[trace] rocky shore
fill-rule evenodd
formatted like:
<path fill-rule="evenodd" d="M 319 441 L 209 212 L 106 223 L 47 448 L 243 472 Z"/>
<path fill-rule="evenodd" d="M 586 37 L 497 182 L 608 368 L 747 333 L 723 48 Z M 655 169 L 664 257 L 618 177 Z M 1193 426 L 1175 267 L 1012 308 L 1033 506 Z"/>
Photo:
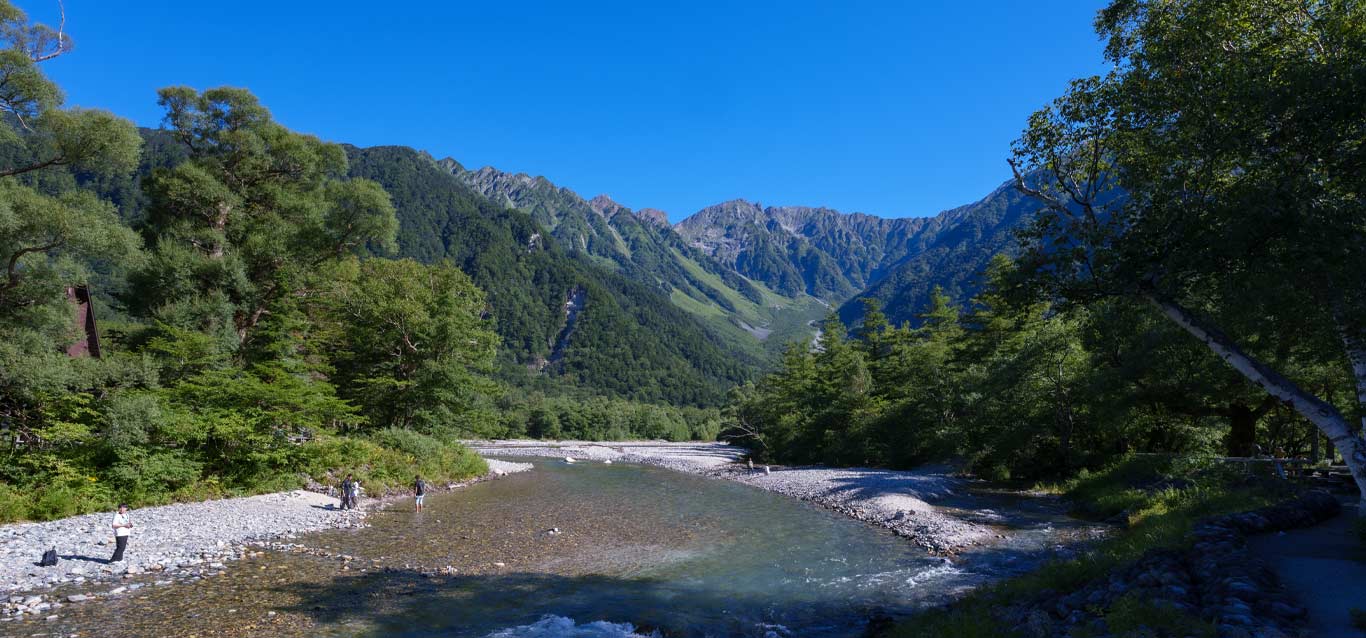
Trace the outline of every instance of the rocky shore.
<path fill-rule="evenodd" d="M 0 621 L 24 615 L 53 616 L 65 604 L 106 596 L 115 596 L 147 586 L 167 585 L 180 580 L 196 580 L 218 576 L 229 562 L 257 553 L 256 546 L 314 531 L 364 526 L 367 512 L 382 505 L 393 497 L 364 498 L 360 510 L 340 510 L 338 498 L 317 492 L 298 490 L 289 492 L 137 509 L 129 513 L 135 527 L 124 562 L 108 563 L 113 547 L 110 513 L 98 513 L 39 523 L 12 524 L 0 527 Z M 531 469 L 531 464 L 489 460 L 490 474 L 472 481 L 440 487 L 453 489 L 491 477 Z M 56 567 L 37 566 L 43 552 L 55 547 L 60 561 Z"/>
<path fill-rule="evenodd" d="M 1070 592 L 1043 591 L 1031 599 L 997 611 L 1004 624 L 1023 628 L 1025 635 L 1044 637 L 1081 635 L 1099 637 L 1112 635 L 1104 617 L 1124 599 L 1201 618 L 1215 626 L 1220 638 L 1282 638 L 1305 635 L 1306 609 L 1282 585 L 1266 563 L 1247 549 L 1247 536 L 1312 526 L 1336 516 L 1342 508 L 1336 498 L 1326 492 L 1310 492 L 1284 503 L 1248 512 L 1212 517 L 1196 525 L 1188 535 L 1189 549 L 1152 550 L 1136 562 Z"/>
<path fill-rule="evenodd" d="M 968 482 L 942 469 L 903 471 L 851 468 L 755 466 L 753 470 L 741 463 L 746 450 L 722 443 L 613 442 L 605 443 L 562 441 L 466 441 L 466 445 L 486 456 L 555 458 L 582 461 L 638 463 L 731 480 L 816 504 L 859 520 L 884 527 L 926 549 L 939 554 L 951 554 L 999 537 L 993 527 L 949 514 L 936 504 L 958 497 Z"/>

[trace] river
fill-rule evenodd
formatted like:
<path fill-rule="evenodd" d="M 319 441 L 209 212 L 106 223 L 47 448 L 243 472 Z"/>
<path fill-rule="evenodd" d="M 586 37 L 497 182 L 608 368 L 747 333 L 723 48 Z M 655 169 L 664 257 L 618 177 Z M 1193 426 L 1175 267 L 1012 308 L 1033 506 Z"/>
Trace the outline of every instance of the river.
<path fill-rule="evenodd" d="M 429 497 L 425 513 L 414 512 L 410 501 L 401 501 L 371 515 L 370 528 L 312 533 L 293 539 L 308 552 L 273 551 L 226 565 L 218 576 L 141 589 L 95 603 L 68 605 L 56 621 L 32 620 L 0 626 L 0 633 L 63 635 L 209 636 L 214 635 L 336 636 L 621 636 L 658 630 L 665 636 L 859 636 L 873 617 L 906 615 L 994 578 L 1024 570 L 1036 561 L 1020 559 L 1050 542 L 1051 524 L 1043 523 L 1016 544 L 954 563 L 928 554 L 893 534 L 814 506 L 737 483 L 644 466 L 540 460 L 535 470 Z"/>

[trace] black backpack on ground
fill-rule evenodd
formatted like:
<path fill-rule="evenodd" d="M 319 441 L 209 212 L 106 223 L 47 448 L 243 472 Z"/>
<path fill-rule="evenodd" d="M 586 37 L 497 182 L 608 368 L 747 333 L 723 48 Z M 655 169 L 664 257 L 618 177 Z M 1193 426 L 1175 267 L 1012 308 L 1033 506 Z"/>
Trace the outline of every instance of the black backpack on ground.
<path fill-rule="evenodd" d="M 48 567 L 58 565 L 58 558 L 54 547 L 48 550 L 43 554 L 39 565 L 43 567 Z"/>

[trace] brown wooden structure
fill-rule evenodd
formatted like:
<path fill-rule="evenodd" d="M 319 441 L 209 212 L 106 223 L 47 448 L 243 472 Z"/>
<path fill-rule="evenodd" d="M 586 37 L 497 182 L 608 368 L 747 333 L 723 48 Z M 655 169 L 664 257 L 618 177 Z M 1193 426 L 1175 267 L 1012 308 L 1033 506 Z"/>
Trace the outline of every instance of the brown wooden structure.
<path fill-rule="evenodd" d="M 78 337 L 66 350 L 67 354 L 72 357 L 83 357 L 87 356 L 99 358 L 101 353 L 98 331 L 88 286 L 84 285 L 66 287 L 66 297 L 72 305 L 76 329 Z"/>

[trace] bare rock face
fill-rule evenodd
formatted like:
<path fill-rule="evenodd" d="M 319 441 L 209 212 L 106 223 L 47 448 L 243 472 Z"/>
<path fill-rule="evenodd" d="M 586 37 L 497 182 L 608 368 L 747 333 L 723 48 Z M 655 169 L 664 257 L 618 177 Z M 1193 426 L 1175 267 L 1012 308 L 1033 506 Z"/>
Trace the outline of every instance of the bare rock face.
<path fill-rule="evenodd" d="M 659 227 L 666 228 L 671 226 L 668 220 L 667 214 L 662 210 L 651 208 L 642 208 L 634 213 L 640 218 Z"/>

